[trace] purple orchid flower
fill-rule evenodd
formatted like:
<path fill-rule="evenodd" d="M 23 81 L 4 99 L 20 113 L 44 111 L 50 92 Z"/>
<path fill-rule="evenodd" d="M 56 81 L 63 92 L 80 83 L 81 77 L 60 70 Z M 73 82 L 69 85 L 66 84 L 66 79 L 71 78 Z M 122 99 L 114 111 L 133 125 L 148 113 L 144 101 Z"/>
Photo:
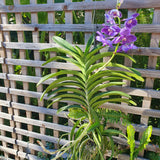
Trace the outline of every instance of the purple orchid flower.
<path fill-rule="evenodd" d="M 131 43 L 137 40 L 136 36 L 135 36 L 129 33 L 132 31 L 128 28 L 125 27 L 121 29 L 120 32 L 120 36 L 114 38 L 112 42 L 113 42 L 113 44 L 121 43 L 122 44 Z"/>
<path fill-rule="evenodd" d="M 108 23 L 116 25 L 114 24 L 116 24 L 115 21 L 111 15 L 107 14 L 105 14 L 107 24 Z"/>
<path fill-rule="evenodd" d="M 131 32 L 132 27 L 134 27 L 137 23 L 136 17 L 139 15 L 138 13 L 134 14 L 129 18 L 124 20 L 125 22 L 125 27 L 121 28 L 116 24 L 114 18 L 118 17 L 120 18 L 122 17 L 122 13 L 117 9 L 114 9 L 110 11 L 109 10 L 108 14 L 105 14 L 106 19 L 108 20 L 106 21 L 112 25 L 110 26 L 103 24 L 103 27 L 100 33 L 99 30 L 97 33 L 96 40 L 100 42 L 102 42 L 103 46 L 109 45 L 107 46 L 112 47 L 113 47 L 113 44 L 119 44 L 120 46 L 117 52 L 126 52 L 131 49 L 136 49 L 137 47 L 132 43 L 135 42 L 137 40 L 136 36 L 132 35 Z M 124 1 L 122 0 L 118 0 L 119 3 L 121 3 Z"/>
<path fill-rule="evenodd" d="M 109 45 L 107 46 L 113 47 L 111 39 L 110 41 L 108 36 L 108 39 L 106 36 L 105 38 L 105 34 L 104 36 L 101 32 L 97 31 L 96 34 L 97 32 L 98 36 L 96 36 L 96 40 L 100 42 L 102 42 L 103 46 Z"/>
<path fill-rule="evenodd" d="M 137 22 L 136 17 L 140 15 L 137 13 L 133 14 L 132 16 L 125 20 L 125 25 L 126 27 L 131 29 L 132 27 L 136 26 Z"/>
<path fill-rule="evenodd" d="M 123 44 L 125 45 L 121 45 L 117 51 L 118 52 L 123 52 L 127 53 L 129 51 L 127 50 L 133 49 L 137 49 L 137 46 L 133 45 L 135 44 L 131 44 L 127 45 L 129 44 Z"/>
<path fill-rule="evenodd" d="M 114 18 L 117 17 L 121 18 L 122 17 L 122 13 L 118 10 L 117 9 L 113 9 L 107 13 L 109 14 L 109 15 Z"/>
<path fill-rule="evenodd" d="M 132 35 L 125 35 L 127 36 L 123 36 L 115 37 L 112 41 L 113 44 L 121 43 L 123 45 L 124 44 L 131 43 L 137 40 L 136 36 Z"/>
<path fill-rule="evenodd" d="M 103 28 L 102 28 L 101 32 L 107 35 L 111 36 L 115 36 L 120 32 L 120 28 L 116 25 L 110 26 L 102 25 L 105 27 Z"/>

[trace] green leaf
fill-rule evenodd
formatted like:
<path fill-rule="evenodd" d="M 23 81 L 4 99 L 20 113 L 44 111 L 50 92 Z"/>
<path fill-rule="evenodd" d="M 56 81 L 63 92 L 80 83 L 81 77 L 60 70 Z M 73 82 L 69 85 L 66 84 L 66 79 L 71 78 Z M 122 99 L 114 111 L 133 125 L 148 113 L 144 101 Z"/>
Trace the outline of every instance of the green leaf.
<path fill-rule="evenodd" d="M 78 99 L 74 98 L 67 97 L 69 98 L 65 97 L 67 98 L 58 98 L 51 102 L 47 107 L 49 107 L 55 103 L 57 102 L 64 101 L 68 101 L 75 102 L 85 107 L 85 103 Z"/>
<path fill-rule="evenodd" d="M 63 94 L 55 95 L 51 97 L 50 96 L 48 100 L 51 100 L 59 98 L 75 98 L 80 101 L 81 101 L 81 104 L 85 104 L 85 107 L 87 105 L 85 99 L 82 97 L 73 93 L 65 93 L 67 94 Z"/>
<path fill-rule="evenodd" d="M 85 113 L 83 108 L 83 111 L 81 107 L 81 109 L 79 108 L 71 108 L 70 107 L 68 116 L 71 118 L 76 120 L 84 117 L 84 118 L 88 118 L 87 113 L 86 115 L 86 111 Z"/>
<path fill-rule="evenodd" d="M 149 126 L 143 133 L 143 134 L 140 140 L 140 145 L 139 146 L 135 151 L 135 156 L 137 156 L 139 152 L 140 151 L 141 151 L 146 148 L 146 147 L 151 140 L 150 137 L 151 139 L 152 131 L 152 126 Z"/>
<path fill-rule="evenodd" d="M 77 53 L 77 50 L 69 43 L 65 40 L 57 36 L 53 36 L 53 38 L 52 38 L 54 42 L 55 42 L 64 48 L 75 53 Z"/>
<path fill-rule="evenodd" d="M 133 156 L 135 148 L 135 130 L 133 126 L 132 125 L 128 125 L 127 128 L 127 143 L 129 144 L 130 148 L 130 154 L 131 160 L 133 160 Z"/>
<path fill-rule="evenodd" d="M 96 94 L 90 101 L 90 105 L 91 105 L 97 101 L 101 98 L 108 96 L 114 95 L 123 96 L 128 97 L 126 98 L 130 98 L 132 97 L 127 94 L 123 92 L 119 91 L 107 91 L 109 92 L 104 92 Z"/>
<path fill-rule="evenodd" d="M 95 36 L 96 35 L 92 34 L 89 39 L 86 46 L 85 51 L 85 55 L 87 55 L 90 49 L 92 44 L 93 44 Z"/>
<path fill-rule="evenodd" d="M 49 74 L 41 78 L 37 85 L 37 86 L 47 80 L 54 77 L 61 75 L 71 74 L 75 75 L 79 77 L 84 81 L 85 79 L 83 74 L 77 71 L 67 70 L 60 70 L 62 71 L 57 71 L 59 72 Z"/>
<path fill-rule="evenodd" d="M 63 56 L 57 56 L 53 57 L 48 60 L 44 63 L 43 62 L 43 66 L 53 61 L 58 60 L 64 60 L 69 62 L 77 66 L 82 70 L 83 70 L 83 66 L 77 61 L 72 58 L 67 57 Z"/>
<path fill-rule="evenodd" d="M 105 47 L 100 44 L 97 45 L 97 46 L 93 48 L 91 52 L 89 52 L 86 56 L 86 61 L 87 61 L 95 54 L 101 49 Z"/>
<path fill-rule="evenodd" d="M 52 52 L 63 53 L 67 55 L 69 55 L 73 57 L 83 66 L 84 66 L 84 62 L 83 64 L 81 57 L 80 57 L 78 53 L 78 55 L 73 52 L 67 50 L 63 48 L 57 47 L 53 47 L 55 48 L 49 48 L 41 50 L 39 51 L 43 52 L 47 51 Z"/>
<path fill-rule="evenodd" d="M 135 80 L 130 77 L 125 75 L 125 74 L 119 72 L 121 71 L 114 71 L 108 70 L 104 70 L 102 71 L 101 71 L 92 75 L 88 78 L 87 83 L 90 83 L 91 84 L 101 78 L 105 78 L 103 77 L 106 76 L 113 77 L 111 76 L 117 77 L 117 81 L 119 76 L 120 79 L 121 78 L 133 81 Z"/>
<path fill-rule="evenodd" d="M 76 46 L 75 47 L 75 48 L 79 54 L 81 58 L 82 56 L 83 58 L 84 54 L 80 47 Z"/>
<path fill-rule="evenodd" d="M 100 85 L 105 84 L 103 82 L 111 81 L 116 80 L 116 81 L 124 78 L 115 77 L 111 76 L 109 77 L 105 77 L 100 79 L 98 78 L 97 77 L 95 81 L 88 82 L 87 85 L 87 89 L 90 90 L 91 90 L 97 86 Z M 109 82 L 107 83 L 111 83 L 113 82 Z M 126 83 L 124 82 L 123 82 L 124 84 Z M 122 83 L 121 81 L 120 83 Z"/>
<path fill-rule="evenodd" d="M 72 128 L 70 135 L 70 140 L 73 140 L 75 132 L 75 130 L 81 122 L 82 120 L 81 118 L 79 121 L 78 119 Z"/>
<path fill-rule="evenodd" d="M 86 70 L 88 70 L 91 65 L 92 65 L 98 60 L 102 58 L 108 56 L 110 56 L 114 53 L 110 52 L 103 52 L 101 53 L 100 53 L 91 57 L 87 62 L 86 65 Z"/>
<path fill-rule="evenodd" d="M 101 99 L 94 103 L 92 106 L 93 108 L 97 107 L 96 108 L 107 102 L 121 102 L 130 103 L 134 105 L 136 105 L 136 103 L 131 100 L 123 98 L 104 98 L 102 99 Z"/>
<path fill-rule="evenodd" d="M 76 94 L 80 94 L 79 95 L 84 97 L 84 99 L 86 95 L 85 95 L 84 91 L 71 87 L 60 87 L 60 88 L 53 90 L 55 91 L 49 92 L 47 96 L 49 97 L 54 94 L 64 92 L 69 92 L 67 91 L 72 92 Z"/>
<path fill-rule="evenodd" d="M 88 123 L 83 123 L 83 125 L 82 123 L 76 132 L 75 137 L 75 139 L 79 139 L 77 138 L 82 135 L 80 134 L 85 130 L 88 125 Z M 87 132 L 86 131 L 86 133 L 87 133 Z"/>
<path fill-rule="evenodd" d="M 118 85 L 122 85 L 126 83 L 124 82 L 109 82 L 105 84 L 102 84 L 94 88 L 89 92 L 88 96 L 89 100 L 91 99 L 93 95 L 101 90 L 101 89 L 106 88 L 112 86 Z"/>
<path fill-rule="evenodd" d="M 116 53 L 116 55 L 118 55 L 123 56 L 128 58 L 135 63 L 136 63 L 135 59 L 129 55 L 127 54 L 120 53 Z"/>
<path fill-rule="evenodd" d="M 79 105 L 73 104 L 75 105 L 69 105 L 62 107 L 57 110 L 57 114 L 65 110 L 67 110 L 71 108 L 81 108 L 81 106 Z"/>
<path fill-rule="evenodd" d="M 102 134 L 103 135 L 111 135 L 109 136 L 117 135 L 121 135 L 125 137 L 126 137 L 125 134 L 122 133 L 122 131 L 113 129 L 107 129 L 103 131 Z"/>
<path fill-rule="evenodd" d="M 119 73 L 121 73 L 134 78 L 138 80 L 143 82 L 145 80 L 140 76 L 139 76 L 136 74 L 129 72 L 123 71 L 119 71 Z"/>
<path fill-rule="evenodd" d="M 127 67 L 121 64 L 113 63 L 109 63 L 108 66 L 111 67 L 116 67 L 121 68 L 127 70 L 131 72 L 131 74 L 126 74 L 137 79 L 138 80 L 143 82 L 144 80 L 141 76 L 141 75 L 137 70 L 130 67 Z M 124 72 L 122 73 L 126 73 L 128 72 Z"/>
<path fill-rule="evenodd" d="M 99 69 L 101 67 L 106 63 L 104 62 L 100 63 L 97 63 L 93 65 L 86 71 L 86 75 L 89 76 L 89 74 L 91 74 L 95 69 Z"/>
<path fill-rule="evenodd" d="M 84 82 L 83 82 L 79 79 L 75 77 L 70 77 L 72 76 L 68 77 L 63 77 L 56 80 L 49 85 L 42 94 L 41 96 L 41 100 L 43 98 L 45 94 L 52 90 L 57 86 L 58 87 L 57 85 L 62 82 L 64 83 L 65 82 L 70 80 L 74 81 L 73 82 L 74 85 L 74 82 L 78 82 L 80 85 L 82 89 L 85 85 Z"/>

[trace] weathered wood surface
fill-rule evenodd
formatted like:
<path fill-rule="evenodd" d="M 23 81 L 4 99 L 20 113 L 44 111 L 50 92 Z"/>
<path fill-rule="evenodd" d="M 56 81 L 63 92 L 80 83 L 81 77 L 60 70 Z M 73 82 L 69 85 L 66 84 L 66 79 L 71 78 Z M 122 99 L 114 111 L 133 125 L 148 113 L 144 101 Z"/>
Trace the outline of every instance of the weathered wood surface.
<path fill-rule="evenodd" d="M 94 32 L 102 29 L 102 25 L 100 24 L 1 24 L 0 26 L 2 31 L 37 31 L 54 31 L 73 32 Z M 158 24 L 136 24 L 138 25 L 133 28 L 132 27 L 132 32 L 146 33 L 160 33 L 160 25 Z M 143 31 L 142 29 L 143 27 Z"/>
<path fill-rule="evenodd" d="M 61 11 L 66 10 L 64 11 L 81 10 L 93 10 L 106 9 L 111 9 L 115 8 L 117 0 L 107 0 L 109 1 L 104 1 L 98 2 L 100 1 L 86 2 L 78 2 L 70 3 L 72 2 L 49 4 L 39 4 L 21 5 L 11 5 L 7 6 L 3 5 L 0 6 L 0 13 L 11 13 L 16 12 L 14 13 L 23 12 L 37 12 L 42 11 L 40 12 L 51 11 Z M 125 0 L 121 7 L 123 9 L 128 9 L 147 8 L 159 8 L 160 6 L 159 0 L 147 0 L 143 1 L 135 0 L 134 1 L 130 0 Z"/>
<path fill-rule="evenodd" d="M 13 48 L 11 49 L 23 49 L 34 50 L 38 50 L 38 51 L 43 49 L 57 47 L 59 46 L 54 43 L 26 43 L 18 42 L 20 43 L 14 42 L 4 42 L 2 43 L 5 48 L 9 49 Z M 160 56 L 160 48 L 148 47 L 138 47 L 138 49 L 132 50 L 127 53 L 130 54 L 142 56 Z M 115 48 L 108 49 L 108 47 L 107 47 L 102 50 L 104 51 L 113 51 L 114 49 Z M 85 47 L 84 45 L 83 45 L 78 45 L 76 46 L 82 47 L 83 51 Z M 3 59 L 2 62 L 3 64 Z"/>

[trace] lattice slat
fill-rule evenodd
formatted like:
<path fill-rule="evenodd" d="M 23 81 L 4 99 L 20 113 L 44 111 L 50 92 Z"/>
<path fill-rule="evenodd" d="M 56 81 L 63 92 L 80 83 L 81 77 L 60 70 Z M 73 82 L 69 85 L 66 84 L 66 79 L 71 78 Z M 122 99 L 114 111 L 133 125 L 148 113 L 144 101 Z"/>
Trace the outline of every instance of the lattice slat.
<path fill-rule="evenodd" d="M 55 22 L 55 12 L 49 12 L 48 15 L 48 24 L 54 24 Z M 52 37 L 55 35 L 55 32 L 51 31 L 49 33 L 49 43 L 53 43 Z M 52 115 L 53 117 L 53 123 L 58 123 L 59 121 L 59 119 L 57 115 Z M 58 138 L 59 136 L 59 132 L 57 130 L 53 130 L 53 133 L 54 137 Z M 59 102 L 53 104 L 53 109 L 58 109 L 58 103 Z M 50 57 L 52 57 L 56 56 L 56 53 L 52 52 L 50 52 Z M 52 5 L 53 4 L 53 0 L 48 0 L 47 3 L 48 4 Z M 57 71 L 55 68 L 56 67 L 52 68 L 51 69 L 51 73 L 53 73 Z M 55 148 L 57 148 L 57 146 L 55 143 Z"/>

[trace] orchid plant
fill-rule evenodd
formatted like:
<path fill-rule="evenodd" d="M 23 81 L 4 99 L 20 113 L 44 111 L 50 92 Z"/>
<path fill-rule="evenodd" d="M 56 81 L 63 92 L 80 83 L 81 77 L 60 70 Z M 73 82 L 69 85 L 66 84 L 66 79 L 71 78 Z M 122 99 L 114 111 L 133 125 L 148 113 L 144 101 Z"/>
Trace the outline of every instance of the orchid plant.
<path fill-rule="evenodd" d="M 54 152 L 47 151 L 40 141 L 39 143 L 47 153 L 55 154 L 55 160 L 61 157 L 64 153 L 68 152 L 68 159 L 73 160 L 103 160 L 107 150 L 113 150 L 110 159 L 113 157 L 115 148 L 114 141 L 112 136 L 121 134 L 128 140 L 128 144 L 132 145 L 132 160 L 133 160 L 134 141 L 133 139 L 134 135 L 130 133 L 127 129 L 128 137 L 119 130 L 106 127 L 107 122 L 113 122 L 120 123 L 125 126 L 129 124 L 128 116 L 119 111 L 114 111 L 101 108 L 102 105 L 109 102 L 120 103 L 120 102 L 129 103 L 136 105 L 130 98 L 132 98 L 127 94 L 120 91 L 111 91 L 107 89 L 111 86 L 123 85 L 126 83 L 121 80 L 132 80 L 130 81 L 138 80 L 143 81 L 143 79 L 138 71 L 130 67 L 127 67 L 121 64 L 113 63 L 112 60 L 116 55 L 124 56 L 135 62 L 135 60 L 129 55 L 125 54 L 128 50 L 138 48 L 133 44 L 136 40 L 136 36 L 131 34 L 131 30 L 137 23 L 136 17 L 139 15 L 134 13 L 130 18 L 123 20 L 125 22 L 123 27 L 121 27 L 121 22 L 122 14 L 118 9 L 122 1 L 118 1 L 117 8 L 110 11 L 105 15 L 108 24 L 103 24 L 102 30 L 97 32 L 96 40 L 102 43 L 91 49 L 95 38 L 93 35 L 89 39 L 84 52 L 77 46 L 73 47 L 71 44 L 59 37 L 55 36 L 54 35 L 53 40 L 62 47 L 57 47 L 41 50 L 42 52 L 49 51 L 57 52 L 64 54 L 50 58 L 44 65 L 56 60 L 64 60 L 73 64 L 79 68 L 79 71 L 73 70 L 61 70 L 45 76 L 39 81 L 38 85 L 51 78 L 61 76 L 56 80 L 54 81 L 46 88 L 41 97 L 42 100 L 44 96 L 48 92 L 49 100 L 53 100 L 49 106 L 57 102 L 61 102 L 68 101 L 73 103 L 70 105 L 64 106 L 59 109 L 58 113 L 65 110 L 69 110 L 68 116 L 72 121 L 74 125 L 70 133 L 70 137 L 69 142 Z M 96 53 L 106 46 L 106 45 L 110 47 L 116 46 L 114 52 L 101 52 L 98 54 Z M 148 136 L 142 143 L 141 150 L 148 142 L 151 134 L 147 134 Z M 108 62 L 98 61 L 107 56 L 111 57 Z M 110 67 L 118 67 L 119 69 L 111 70 Z M 117 19 L 118 24 L 115 23 Z M 107 70 L 104 69 L 108 66 Z M 71 76 L 66 76 L 68 74 Z"/>

